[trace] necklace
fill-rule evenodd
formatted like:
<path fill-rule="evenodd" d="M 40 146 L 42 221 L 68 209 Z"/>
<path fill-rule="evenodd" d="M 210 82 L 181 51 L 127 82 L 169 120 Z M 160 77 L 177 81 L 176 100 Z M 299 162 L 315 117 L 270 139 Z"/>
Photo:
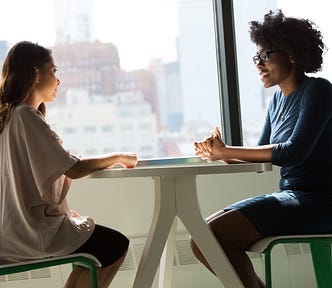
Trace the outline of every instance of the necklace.
<path fill-rule="evenodd" d="M 284 121 L 285 117 L 283 113 L 282 112 L 280 119 L 282 120 L 280 121 Z"/>
<path fill-rule="evenodd" d="M 300 86 L 300 87 L 293 92 L 287 96 L 283 95 L 282 101 L 283 101 L 280 106 L 281 107 L 280 118 L 281 121 L 284 121 L 287 115 L 286 114 L 289 104 L 290 100 L 289 100 L 292 96 L 292 98 L 296 98 L 300 95 L 302 94 L 306 87 L 309 82 L 309 81 L 307 80 L 311 78 L 307 78 Z"/>

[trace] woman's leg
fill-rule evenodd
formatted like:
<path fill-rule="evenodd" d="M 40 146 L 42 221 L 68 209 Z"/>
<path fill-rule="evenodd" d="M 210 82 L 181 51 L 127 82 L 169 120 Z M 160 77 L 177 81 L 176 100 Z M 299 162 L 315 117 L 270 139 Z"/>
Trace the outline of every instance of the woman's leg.
<path fill-rule="evenodd" d="M 97 271 L 99 287 L 105 288 L 109 286 L 124 260 L 128 250 L 129 240 L 121 233 L 111 228 L 98 225 L 96 225 L 92 234 L 88 240 L 79 248 L 72 253 L 88 253 L 93 255 L 102 263 L 102 268 L 98 268 Z M 86 268 L 79 266 L 77 266 L 70 275 L 66 283 L 65 288 L 86 288 L 91 287 L 91 278 L 90 271 Z"/>
<path fill-rule="evenodd" d="M 66 283 L 65 288 L 91 288 L 91 275 L 90 271 L 86 268 L 79 266 L 77 266 L 72 272 L 69 277 Z M 124 260 L 126 256 L 127 250 L 124 255 L 113 264 L 102 268 L 97 268 L 98 282 L 98 288 L 108 288 Z"/>
<path fill-rule="evenodd" d="M 256 274 L 250 260 L 245 251 L 252 245 L 263 238 L 263 237 L 242 213 L 237 210 L 231 210 L 226 212 L 222 211 L 212 215 L 207 220 L 210 227 L 240 278 L 246 288 L 261 288 L 265 287 L 263 283 Z M 212 273 L 213 271 L 206 260 L 193 240 L 191 238 L 191 246 L 194 254 Z"/>

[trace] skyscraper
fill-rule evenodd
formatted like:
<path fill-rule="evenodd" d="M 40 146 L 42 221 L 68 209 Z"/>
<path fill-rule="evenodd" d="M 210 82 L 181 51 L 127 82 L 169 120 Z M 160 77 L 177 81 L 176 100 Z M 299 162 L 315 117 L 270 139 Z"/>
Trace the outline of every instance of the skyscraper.
<path fill-rule="evenodd" d="M 4 60 L 9 49 L 9 45 L 8 41 L 2 40 L 0 40 L 0 67 L 1 69 Z"/>
<path fill-rule="evenodd" d="M 56 33 L 56 43 L 58 44 L 78 42 L 90 42 L 95 40 L 93 28 L 93 0 L 54 0 L 55 21 Z"/>
<path fill-rule="evenodd" d="M 183 98 L 184 108 L 184 122 L 199 121 L 203 122 L 207 121 L 211 125 L 215 125 L 220 122 L 217 70 L 216 56 L 215 49 L 213 10 L 212 1 L 206 0 L 178 0 L 179 29 L 179 57 L 181 81 Z"/>

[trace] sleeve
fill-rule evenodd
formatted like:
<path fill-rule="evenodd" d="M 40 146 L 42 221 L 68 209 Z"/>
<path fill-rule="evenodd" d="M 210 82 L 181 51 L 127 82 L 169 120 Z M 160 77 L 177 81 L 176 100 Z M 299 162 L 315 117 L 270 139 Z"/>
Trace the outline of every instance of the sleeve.
<path fill-rule="evenodd" d="M 60 204 L 64 201 L 70 187 L 71 181 L 71 179 L 64 175 L 62 175 L 53 182 L 48 192 L 42 196 L 44 200 L 45 200 L 50 203 L 53 203 Z"/>
<path fill-rule="evenodd" d="M 259 139 L 257 144 L 259 145 L 257 146 L 264 145 L 270 144 L 270 140 L 271 128 L 270 120 L 269 111 L 268 111 L 266 116 L 262 131 Z"/>
<path fill-rule="evenodd" d="M 36 185 L 40 195 L 44 199 L 49 199 L 54 192 L 54 182 L 59 178 L 72 166 L 79 161 L 79 159 L 71 155 L 63 148 L 57 135 L 53 132 L 40 114 L 35 109 L 24 109 L 20 115 L 19 120 L 20 130 L 25 141 L 25 147 L 35 184 Z M 61 201 L 63 197 L 57 196 L 55 200 Z"/>
<path fill-rule="evenodd" d="M 292 133 L 288 140 L 275 146 L 272 155 L 272 163 L 280 166 L 287 165 L 291 165 L 302 162 L 310 154 L 323 132 L 332 115 L 332 85 L 327 80 L 320 78 L 311 81 L 308 85 L 304 92 L 300 107 L 299 116 Z"/>

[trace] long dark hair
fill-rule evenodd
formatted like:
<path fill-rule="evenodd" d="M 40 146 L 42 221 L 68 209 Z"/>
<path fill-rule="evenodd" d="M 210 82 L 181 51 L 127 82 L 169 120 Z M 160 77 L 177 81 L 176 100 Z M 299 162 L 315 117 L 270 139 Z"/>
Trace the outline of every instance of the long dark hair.
<path fill-rule="evenodd" d="M 37 76 L 37 70 L 42 70 L 46 64 L 52 60 L 51 51 L 37 44 L 26 41 L 22 41 L 13 46 L 8 53 L 2 68 L 2 76 L 0 84 L 0 134 L 3 130 L 5 125 L 9 119 L 11 110 L 14 106 L 27 100 L 30 95 Z M 43 102 L 38 109 L 44 114 L 46 110 Z"/>

